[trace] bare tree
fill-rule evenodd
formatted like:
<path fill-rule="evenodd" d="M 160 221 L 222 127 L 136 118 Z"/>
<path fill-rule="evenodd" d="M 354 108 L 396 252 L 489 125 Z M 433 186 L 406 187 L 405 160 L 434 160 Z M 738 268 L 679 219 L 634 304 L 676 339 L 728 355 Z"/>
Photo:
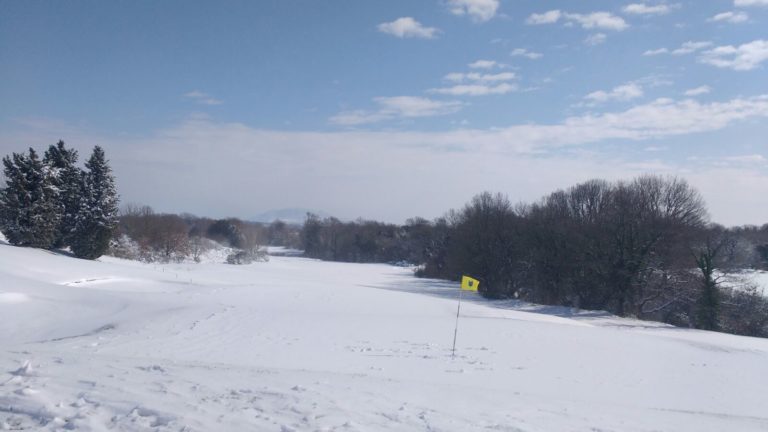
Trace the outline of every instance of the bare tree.
<path fill-rule="evenodd" d="M 211 240 L 205 238 L 199 235 L 189 236 L 189 252 L 195 262 L 200 263 L 203 255 L 212 248 L 211 244 Z"/>

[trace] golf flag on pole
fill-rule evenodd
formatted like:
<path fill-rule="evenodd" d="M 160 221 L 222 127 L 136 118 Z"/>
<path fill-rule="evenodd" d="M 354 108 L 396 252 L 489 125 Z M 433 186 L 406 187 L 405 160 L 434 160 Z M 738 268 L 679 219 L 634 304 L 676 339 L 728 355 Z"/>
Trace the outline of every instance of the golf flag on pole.
<path fill-rule="evenodd" d="M 467 276 L 462 276 L 461 285 L 461 290 L 464 290 L 476 292 L 478 291 L 478 287 L 480 283 L 479 281 L 471 277 Z"/>
<path fill-rule="evenodd" d="M 477 292 L 480 282 L 476 279 L 469 276 L 463 275 L 461 281 L 461 289 L 459 290 L 456 319 L 455 327 L 454 332 L 454 336 L 452 350 L 452 359 L 454 358 L 455 354 L 457 333 L 458 329 L 458 324 L 460 313 L 461 299 L 461 295 L 462 291 L 468 291 Z"/>

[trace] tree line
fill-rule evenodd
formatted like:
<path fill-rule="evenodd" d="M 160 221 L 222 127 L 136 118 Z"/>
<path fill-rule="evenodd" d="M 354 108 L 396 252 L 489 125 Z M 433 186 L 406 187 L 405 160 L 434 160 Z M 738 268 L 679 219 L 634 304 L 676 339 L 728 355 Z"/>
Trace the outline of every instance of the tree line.
<path fill-rule="evenodd" d="M 299 228 L 279 221 L 268 224 L 245 221 L 235 218 L 215 219 L 185 214 L 156 213 L 151 207 L 132 204 L 127 204 L 120 210 L 119 221 L 109 253 L 118 257 L 149 262 L 179 262 L 189 258 L 199 263 L 205 253 L 222 245 L 234 249 L 226 259 L 230 264 L 241 264 L 266 260 L 265 245 L 299 247 Z"/>
<path fill-rule="evenodd" d="M 4 185 L 0 190 L 0 231 L 12 245 L 51 249 L 70 248 L 75 257 L 95 259 L 104 254 L 148 262 L 179 262 L 189 257 L 198 263 L 206 252 L 221 245 L 235 249 L 226 259 L 229 263 L 240 264 L 267 259 L 263 245 L 277 245 L 295 248 L 300 246 L 299 227 L 276 221 L 268 225 L 240 220 L 236 218 L 214 219 L 185 214 L 156 213 L 151 207 L 131 204 L 119 208 L 114 176 L 102 148 L 97 145 L 82 169 L 78 165 L 78 152 L 61 141 L 48 147 L 41 159 L 33 148 L 23 153 L 13 153 L 3 158 Z"/>
<path fill-rule="evenodd" d="M 42 160 L 32 147 L 25 153 L 13 153 L 3 158 L 3 167 L 5 186 L 0 189 L 0 230 L 11 244 L 49 249 L 69 247 L 75 256 L 88 259 L 96 259 L 107 251 L 117 221 L 118 201 L 114 178 L 103 149 L 96 145 L 83 170 L 77 166 L 78 152 L 65 146 L 62 140 L 46 149 Z"/>
<path fill-rule="evenodd" d="M 322 219 L 309 214 L 300 236 L 307 256 L 330 260 L 358 262 L 394 262 L 404 260 L 419 265 L 418 276 L 456 280 L 466 273 L 480 280 L 480 293 L 487 298 L 514 298 L 537 303 L 607 311 L 620 315 L 667 322 L 677 325 L 768 337 L 768 304 L 755 287 L 728 287 L 722 283 L 723 272 L 742 268 L 768 268 L 768 226 L 727 229 L 710 223 L 705 204 L 699 193 L 682 179 L 653 176 L 642 176 L 629 181 L 612 182 L 593 180 L 554 192 L 534 203 L 513 204 L 502 194 L 483 193 L 476 196 L 465 206 L 431 222 L 417 217 L 400 226 L 369 221 L 343 222 L 333 218 Z"/>
<path fill-rule="evenodd" d="M 306 256 L 332 261 L 353 262 L 402 262 L 419 263 L 425 260 L 423 243 L 429 240 L 433 229 L 429 221 L 419 218 L 410 219 L 404 226 L 360 219 L 354 222 L 343 222 L 333 217 L 322 219 L 315 214 L 309 213 L 301 231 L 301 245 Z"/>

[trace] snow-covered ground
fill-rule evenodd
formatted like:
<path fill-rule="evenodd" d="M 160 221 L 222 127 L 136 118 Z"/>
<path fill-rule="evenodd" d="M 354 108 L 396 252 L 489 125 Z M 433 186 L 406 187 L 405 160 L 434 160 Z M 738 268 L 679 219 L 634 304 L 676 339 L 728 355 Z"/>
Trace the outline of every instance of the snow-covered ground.
<path fill-rule="evenodd" d="M 725 274 L 718 274 L 719 280 L 722 286 L 740 289 L 753 287 L 757 289 L 758 293 L 768 296 L 768 271 L 756 270 L 747 270 L 738 272 Z"/>
<path fill-rule="evenodd" d="M 569 314 L 567 310 L 484 301 L 472 295 L 462 306 L 456 359 L 451 356 L 457 285 L 413 278 L 408 269 L 390 266 L 329 263 L 293 257 L 274 257 L 268 262 L 243 266 L 209 263 L 158 266 L 108 258 L 93 263 L 49 252 L 0 244 L 0 429 L 126 431 L 768 431 L 768 340 L 673 328 L 659 324 L 620 319 L 596 313 Z"/>

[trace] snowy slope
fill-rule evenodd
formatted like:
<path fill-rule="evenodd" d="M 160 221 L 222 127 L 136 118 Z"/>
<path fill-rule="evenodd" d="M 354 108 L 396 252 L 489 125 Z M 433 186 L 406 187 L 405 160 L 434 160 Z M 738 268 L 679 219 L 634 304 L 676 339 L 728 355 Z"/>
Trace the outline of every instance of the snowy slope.
<path fill-rule="evenodd" d="M 568 314 L 564 309 L 486 302 L 474 297 L 462 305 L 457 357 L 450 356 L 456 307 L 456 285 L 413 278 L 407 269 L 389 266 L 328 263 L 298 258 L 274 257 L 268 262 L 244 266 L 217 264 L 155 266 L 108 258 L 93 263 L 43 251 L 0 245 L 0 429 L 118 431 L 586 431 L 768 431 L 768 412 L 765 391 L 768 380 L 768 340 L 672 328 L 658 324 L 620 319 L 597 313 Z"/>
<path fill-rule="evenodd" d="M 728 287 L 755 287 L 758 291 L 764 295 L 768 295 L 768 271 L 756 270 L 746 270 L 739 272 L 729 274 L 721 278 L 721 284 Z"/>

